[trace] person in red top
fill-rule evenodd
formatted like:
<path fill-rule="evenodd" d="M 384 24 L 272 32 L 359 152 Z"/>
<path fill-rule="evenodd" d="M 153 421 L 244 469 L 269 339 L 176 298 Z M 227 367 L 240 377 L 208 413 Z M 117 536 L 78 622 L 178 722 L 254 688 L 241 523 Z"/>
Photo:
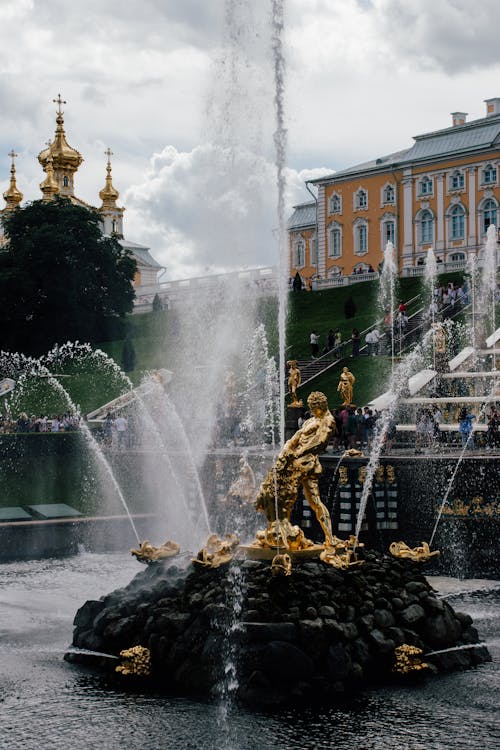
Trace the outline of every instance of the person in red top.
<path fill-rule="evenodd" d="M 407 306 L 403 301 L 404 300 L 400 300 L 399 306 L 398 308 L 398 312 L 406 314 Z"/>

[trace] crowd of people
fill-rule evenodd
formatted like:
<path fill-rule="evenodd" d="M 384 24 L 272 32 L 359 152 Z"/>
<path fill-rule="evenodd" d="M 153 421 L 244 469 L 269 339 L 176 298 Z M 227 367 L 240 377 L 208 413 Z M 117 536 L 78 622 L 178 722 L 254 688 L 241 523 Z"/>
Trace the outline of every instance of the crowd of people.
<path fill-rule="evenodd" d="M 38 416 L 34 415 L 29 416 L 26 412 L 20 413 L 17 418 L 8 411 L 4 413 L 0 413 L 0 433 L 47 433 L 70 432 L 79 429 L 80 425 L 80 415 L 69 412 L 59 415 L 47 416 L 45 413 Z"/>
<path fill-rule="evenodd" d="M 332 411 L 335 422 L 336 429 L 330 443 L 335 454 L 349 449 L 370 450 L 379 425 L 382 413 L 367 406 L 363 407 L 357 407 L 353 405 L 343 405 Z M 396 421 L 390 418 L 385 435 L 384 446 L 384 452 L 389 453 L 393 445 L 396 435 Z M 298 428 L 302 426 L 303 422 L 309 418 L 309 412 L 303 411 L 298 420 Z"/>

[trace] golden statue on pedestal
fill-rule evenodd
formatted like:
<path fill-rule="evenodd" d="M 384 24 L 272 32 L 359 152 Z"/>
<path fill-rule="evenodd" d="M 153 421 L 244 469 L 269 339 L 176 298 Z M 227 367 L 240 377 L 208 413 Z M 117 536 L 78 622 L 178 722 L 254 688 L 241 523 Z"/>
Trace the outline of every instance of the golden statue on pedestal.
<path fill-rule="evenodd" d="M 292 402 L 288 405 L 291 407 L 303 407 L 303 401 L 297 398 L 297 390 L 301 383 L 301 373 L 297 365 L 297 360 L 290 360 L 286 363 L 289 368 L 288 386 L 292 397 Z"/>
<path fill-rule="evenodd" d="M 337 389 L 340 393 L 343 400 L 343 406 L 352 404 L 353 398 L 353 387 L 355 380 L 355 376 L 351 373 L 347 367 L 344 367 L 341 374 Z"/>
<path fill-rule="evenodd" d="M 314 546 L 299 527 L 291 524 L 290 517 L 298 496 L 299 485 L 302 484 L 304 494 L 309 504 L 314 511 L 325 536 L 325 546 L 332 546 L 333 538 L 330 516 L 327 509 L 320 499 L 318 481 L 322 471 L 318 456 L 326 447 L 331 436 L 335 429 L 335 422 L 328 408 L 327 398 L 320 392 L 312 392 L 308 398 L 307 403 L 312 415 L 284 446 L 276 460 L 275 465 L 268 473 L 261 485 L 255 504 L 257 510 L 261 510 L 265 515 L 268 523 L 266 529 L 257 533 L 257 546 L 271 548 L 278 547 L 295 551 L 304 550 Z"/>

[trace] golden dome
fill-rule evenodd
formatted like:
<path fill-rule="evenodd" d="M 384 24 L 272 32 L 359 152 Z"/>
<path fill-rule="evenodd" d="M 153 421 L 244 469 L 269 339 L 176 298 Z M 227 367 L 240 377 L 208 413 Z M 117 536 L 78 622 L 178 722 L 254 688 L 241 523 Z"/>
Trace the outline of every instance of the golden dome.
<path fill-rule="evenodd" d="M 40 188 L 43 194 L 43 200 L 51 200 L 51 198 L 59 192 L 59 186 L 54 176 L 54 172 L 52 164 L 54 162 L 50 153 L 46 160 L 45 170 L 47 174 L 46 179 L 40 184 Z"/>
<path fill-rule="evenodd" d="M 11 172 L 10 182 L 10 186 L 3 194 L 6 204 L 4 211 L 12 210 L 19 206 L 23 198 L 23 194 L 19 190 L 16 185 L 15 168 L 14 158 L 17 156 L 12 149 L 9 155 L 12 161 L 10 172 Z"/>
<path fill-rule="evenodd" d="M 112 183 L 110 157 L 112 153 L 109 146 L 105 153 L 108 157 L 106 170 L 107 174 L 104 188 L 99 193 L 99 197 L 101 198 L 102 202 L 101 210 L 104 209 L 116 208 L 116 202 L 119 196 L 119 192 L 114 187 Z"/>
<path fill-rule="evenodd" d="M 81 154 L 67 143 L 64 128 L 64 122 L 63 113 L 61 109 L 61 104 L 65 103 L 59 94 L 57 100 L 52 100 L 59 105 L 56 120 L 57 125 L 53 142 L 46 149 L 42 150 L 38 156 L 39 161 L 45 172 L 49 155 L 52 156 L 52 164 L 55 171 L 75 172 L 83 161 Z"/>

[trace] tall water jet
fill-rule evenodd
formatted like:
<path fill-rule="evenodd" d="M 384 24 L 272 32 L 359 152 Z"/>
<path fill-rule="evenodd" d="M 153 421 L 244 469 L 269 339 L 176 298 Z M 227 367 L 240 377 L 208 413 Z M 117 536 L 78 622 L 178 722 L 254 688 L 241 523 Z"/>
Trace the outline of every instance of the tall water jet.
<path fill-rule="evenodd" d="M 397 274 L 397 266 L 395 256 L 395 250 L 392 242 L 388 241 L 384 250 L 384 259 L 380 276 L 379 297 L 379 306 L 384 316 L 386 327 L 389 326 L 391 361 L 391 369 L 394 370 L 395 345 L 394 335 L 395 323 L 394 317 L 395 307 L 395 289 Z"/>
<path fill-rule="evenodd" d="M 278 218 L 278 245 L 279 249 L 278 282 L 279 311 L 278 316 L 279 340 L 279 370 L 280 392 L 280 444 L 284 443 L 285 431 L 284 426 L 285 404 L 285 343 L 286 303 L 288 287 L 289 269 L 289 259 L 285 221 L 285 196 L 286 180 L 285 176 L 287 132 L 285 126 L 284 102 L 285 86 L 285 62 L 282 39 L 284 22 L 284 5 L 283 0 L 272 0 L 272 43 L 274 67 L 276 130 L 274 135 L 278 196 L 277 210 Z"/>
<path fill-rule="evenodd" d="M 437 263 L 435 253 L 433 248 L 428 249 L 425 262 L 425 279 L 427 287 L 428 307 L 430 314 L 431 327 L 434 328 L 436 307 L 435 302 L 435 293 L 437 274 Z M 435 346 L 434 337 L 433 339 L 433 368 L 434 370 L 436 365 Z"/>
<path fill-rule="evenodd" d="M 481 293 L 481 299 L 484 300 L 487 330 L 485 331 L 486 335 L 491 334 L 496 330 L 496 305 L 497 283 L 497 234 L 496 227 L 491 223 L 488 228 L 482 261 L 482 269 L 480 285 Z"/>

